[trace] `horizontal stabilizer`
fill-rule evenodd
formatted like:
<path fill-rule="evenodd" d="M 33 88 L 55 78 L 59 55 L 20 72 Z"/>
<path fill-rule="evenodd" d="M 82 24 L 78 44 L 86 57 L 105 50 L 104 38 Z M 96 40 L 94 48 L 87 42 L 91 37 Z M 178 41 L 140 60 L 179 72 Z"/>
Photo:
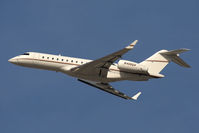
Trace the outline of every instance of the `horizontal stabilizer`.
<path fill-rule="evenodd" d="M 139 92 L 132 97 L 133 100 L 137 100 L 138 98 L 141 94 L 141 92 Z"/>
<path fill-rule="evenodd" d="M 166 52 L 162 52 L 161 55 L 162 53 L 168 55 L 173 55 L 182 53 L 190 50 L 190 49 L 183 48 L 181 49 L 173 50 Z"/>
<path fill-rule="evenodd" d="M 180 49 L 176 50 L 172 50 L 167 52 L 161 52 L 160 54 L 164 56 L 165 54 L 167 58 L 171 61 L 172 61 L 177 64 L 183 67 L 191 68 L 190 67 L 190 65 L 189 65 L 183 60 L 179 57 L 179 54 L 190 50 L 188 49 Z"/>

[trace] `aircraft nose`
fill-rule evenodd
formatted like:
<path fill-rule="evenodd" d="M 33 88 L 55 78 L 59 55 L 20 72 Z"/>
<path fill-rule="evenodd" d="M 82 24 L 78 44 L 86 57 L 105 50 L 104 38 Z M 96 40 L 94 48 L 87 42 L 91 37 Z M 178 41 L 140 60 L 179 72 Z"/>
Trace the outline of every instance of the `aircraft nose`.
<path fill-rule="evenodd" d="M 17 59 L 16 58 L 12 58 L 7 61 L 14 64 L 18 63 L 17 62 Z"/>

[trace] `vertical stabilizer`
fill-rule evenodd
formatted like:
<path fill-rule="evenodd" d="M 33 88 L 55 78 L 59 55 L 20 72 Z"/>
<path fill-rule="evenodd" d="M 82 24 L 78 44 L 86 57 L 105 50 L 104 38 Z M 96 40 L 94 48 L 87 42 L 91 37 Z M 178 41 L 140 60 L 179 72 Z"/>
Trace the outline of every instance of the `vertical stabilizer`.
<path fill-rule="evenodd" d="M 153 74 L 157 74 L 161 71 L 162 71 L 163 68 L 167 66 L 166 65 L 169 63 L 169 60 L 159 53 L 165 52 L 169 52 L 166 50 L 162 50 L 160 51 L 159 51 L 154 54 L 153 55 L 142 62 L 139 64 L 146 66 L 148 68 L 148 72 Z"/>

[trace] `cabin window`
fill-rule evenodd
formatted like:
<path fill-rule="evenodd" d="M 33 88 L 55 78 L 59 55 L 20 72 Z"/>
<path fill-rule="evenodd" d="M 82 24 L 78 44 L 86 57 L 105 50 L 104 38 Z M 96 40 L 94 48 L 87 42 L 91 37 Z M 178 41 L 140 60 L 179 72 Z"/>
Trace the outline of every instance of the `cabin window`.
<path fill-rule="evenodd" d="M 70 61 L 73 62 L 73 60 Z"/>
<path fill-rule="evenodd" d="M 41 57 L 44 59 L 44 56 Z"/>
<path fill-rule="evenodd" d="M 78 61 L 75 62 L 78 63 Z"/>
<path fill-rule="evenodd" d="M 64 61 L 64 59 L 61 60 Z"/>
<path fill-rule="evenodd" d="M 80 63 L 83 64 L 83 62 Z"/>
<path fill-rule="evenodd" d="M 57 62 L 59 59 L 60 58 L 57 58 Z"/>
<path fill-rule="evenodd" d="M 65 61 L 68 62 L 68 59 Z"/>
<path fill-rule="evenodd" d="M 51 59 L 54 60 L 54 58 Z"/>
<path fill-rule="evenodd" d="M 46 58 L 49 59 L 49 57 Z"/>

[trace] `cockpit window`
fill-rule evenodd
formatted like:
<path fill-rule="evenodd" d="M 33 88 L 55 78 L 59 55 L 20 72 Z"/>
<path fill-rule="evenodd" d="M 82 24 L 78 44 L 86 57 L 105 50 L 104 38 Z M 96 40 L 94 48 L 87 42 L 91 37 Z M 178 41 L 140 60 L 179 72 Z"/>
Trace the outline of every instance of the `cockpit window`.
<path fill-rule="evenodd" d="M 25 53 L 22 55 L 29 55 L 29 53 Z"/>

